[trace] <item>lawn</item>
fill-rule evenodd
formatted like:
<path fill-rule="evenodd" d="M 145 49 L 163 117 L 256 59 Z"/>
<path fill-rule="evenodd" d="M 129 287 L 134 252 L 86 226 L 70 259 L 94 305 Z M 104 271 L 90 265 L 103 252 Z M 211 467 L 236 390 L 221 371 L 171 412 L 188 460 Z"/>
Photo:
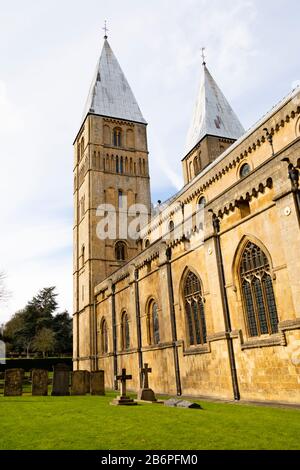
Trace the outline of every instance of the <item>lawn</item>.
<path fill-rule="evenodd" d="M 145 404 L 134 407 L 117 407 L 108 405 L 115 394 L 110 392 L 104 397 L 85 396 L 81 397 L 35 397 L 24 395 L 23 397 L 11 398 L 0 396 L 0 413 L 1 417 L 0 436 L 0 449 L 68 449 L 88 450 L 92 449 L 127 450 L 156 450 L 241 449 L 300 449 L 300 410 L 202 402 L 203 410 L 195 410 L 168 408 L 161 405 Z"/>

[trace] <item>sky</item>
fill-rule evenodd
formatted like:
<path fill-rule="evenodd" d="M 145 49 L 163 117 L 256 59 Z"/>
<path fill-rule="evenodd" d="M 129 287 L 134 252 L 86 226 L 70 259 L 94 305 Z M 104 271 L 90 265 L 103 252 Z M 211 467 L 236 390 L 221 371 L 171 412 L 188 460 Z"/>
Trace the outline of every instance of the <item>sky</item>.
<path fill-rule="evenodd" d="M 116 0 L 0 0 L 0 167 L 1 171 L 0 194 L 1 223 L 0 240 L 0 270 L 6 273 L 6 286 L 10 293 L 9 300 L 0 306 L 0 324 L 6 321 L 43 287 L 57 286 L 59 309 L 72 311 L 72 187 L 73 141 L 80 127 L 82 113 L 96 64 L 102 48 L 104 19 L 108 22 L 109 42 L 131 86 L 144 116 L 148 123 L 152 201 L 164 200 L 179 190 L 183 185 L 181 167 L 186 137 L 201 76 L 201 48 L 206 47 L 207 66 L 246 129 L 250 127 L 294 88 L 300 81 L 298 36 L 300 4 L 297 0 L 175 0 L 128 1 Z"/>

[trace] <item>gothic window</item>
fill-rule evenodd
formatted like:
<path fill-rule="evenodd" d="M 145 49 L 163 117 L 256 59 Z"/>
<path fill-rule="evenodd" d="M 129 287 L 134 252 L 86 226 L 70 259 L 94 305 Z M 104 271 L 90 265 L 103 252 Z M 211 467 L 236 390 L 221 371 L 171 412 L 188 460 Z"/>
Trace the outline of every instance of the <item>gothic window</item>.
<path fill-rule="evenodd" d="M 160 342 L 159 320 L 158 311 L 158 307 L 157 303 L 153 300 L 149 303 L 149 307 L 146 319 L 147 321 L 147 325 L 148 343 L 154 345 L 159 344 Z"/>
<path fill-rule="evenodd" d="M 245 177 L 250 173 L 251 169 L 249 164 L 247 163 L 243 164 L 240 170 L 240 178 L 244 178 Z"/>
<path fill-rule="evenodd" d="M 117 128 L 115 128 L 113 132 L 113 145 L 116 147 L 121 147 L 122 141 L 122 134 L 121 129 Z"/>
<path fill-rule="evenodd" d="M 123 193 L 120 189 L 118 192 L 118 207 L 121 208 L 123 207 Z"/>
<path fill-rule="evenodd" d="M 116 243 L 115 248 L 115 254 L 116 260 L 121 261 L 125 261 L 126 257 L 126 245 L 124 242 L 120 241 Z"/>
<path fill-rule="evenodd" d="M 119 158 L 120 157 L 116 156 L 116 173 L 119 173 Z"/>
<path fill-rule="evenodd" d="M 129 323 L 128 316 L 126 312 L 125 311 L 122 315 L 121 322 L 121 349 L 124 351 L 128 350 L 130 347 L 130 340 Z"/>
<path fill-rule="evenodd" d="M 103 319 L 101 323 L 100 332 L 100 336 L 101 340 L 100 345 L 100 349 L 102 354 L 107 354 L 108 352 L 108 338 L 107 323 L 105 319 Z"/>
<path fill-rule="evenodd" d="M 184 284 L 184 299 L 188 333 L 188 342 L 190 346 L 202 345 L 207 342 L 207 336 L 205 316 L 204 305 L 204 300 L 201 287 L 200 280 L 193 272 L 189 271 Z"/>
<path fill-rule="evenodd" d="M 148 248 L 150 245 L 150 240 L 148 239 L 146 239 L 145 244 L 145 248 Z"/>
<path fill-rule="evenodd" d="M 243 303 L 246 316 L 247 326 L 249 336 L 254 337 L 266 334 L 274 334 L 278 332 L 278 318 L 272 279 L 270 272 L 270 264 L 266 255 L 261 248 L 251 242 L 248 242 L 243 252 L 239 267 L 239 274 L 242 292 Z"/>
<path fill-rule="evenodd" d="M 123 157 L 120 157 L 120 167 L 119 169 L 121 174 L 123 174 L 124 170 Z"/>

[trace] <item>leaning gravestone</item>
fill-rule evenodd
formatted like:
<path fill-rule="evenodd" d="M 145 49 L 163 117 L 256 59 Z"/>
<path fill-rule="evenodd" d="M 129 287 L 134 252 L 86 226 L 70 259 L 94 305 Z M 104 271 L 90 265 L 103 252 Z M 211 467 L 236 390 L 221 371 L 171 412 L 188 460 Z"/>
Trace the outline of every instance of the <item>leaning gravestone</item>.
<path fill-rule="evenodd" d="M 100 371 L 91 372 L 90 375 L 90 389 L 91 395 L 105 395 L 104 370 L 100 370 Z"/>
<path fill-rule="evenodd" d="M 7 369 L 5 372 L 4 394 L 4 396 L 21 396 L 22 394 L 22 385 L 23 381 L 24 371 L 23 369 Z"/>
<path fill-rule="evenodd" d="M 184 400 L 172 398 L 164 402 L 164 405 L 170 407 L 182 408 L 195 409 L 202 409 L 201 405 Z"/>
<path fill-rule="evenodd" d="M 69 383 L 70 371 L 69 367 L 65 364 L 58 364 L 53 367 L 54 371 L 53 374 L 52 391 L 51 395 L 54 396 L 68 396 L 70 395 L 69 388 Z"/>
<path fill-rule="evenodd" d="M 86 371 L 81 370 L 77 370 L 72 372 L 72 379 L 71 394 L 74 395 L 85 395 L 86 393 Z"/>
<path fill-rule="evenodd" d="M 48 394 L 48 371 L 43 369 L 33 369 L 32 372 L 32 396 L 47 396 Z"/>
<path fill-rule="evenodd" d="M 86 390 L 85 390 L 89 395 L 90 391 L 90 371 L 86 370 L 84 371 L 85 375 L 85 386 Z"/>

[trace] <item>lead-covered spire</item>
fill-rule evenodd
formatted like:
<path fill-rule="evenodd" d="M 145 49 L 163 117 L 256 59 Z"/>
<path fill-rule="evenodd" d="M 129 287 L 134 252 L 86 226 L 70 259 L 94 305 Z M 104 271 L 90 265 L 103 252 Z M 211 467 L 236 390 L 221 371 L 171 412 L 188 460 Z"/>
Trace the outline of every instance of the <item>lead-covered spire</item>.
<path fill-rule="evenodd" d="M 187 138 L 185 154 L 187 155 L 204 137 L 209 135 L 219 137 L 227 138 L 236 140 L 244 134 L 245 130 L 222 92 L 211 75 L 206 66 L 205 60 L 203 60 L 203 73 L 195 107 L 193 117 Z"/>
<path fill-rule="evenodd" d="M 122 70 L 107 40 L 107 33 L 105 33 L 104 43 L 100 58 L 97 65 L 95 75 L 90 88 L 82 119 L 84 120 L 88 114 L 92 114 L 133 121 L 146 124 L 140 109 L 132 91 Z"/>

